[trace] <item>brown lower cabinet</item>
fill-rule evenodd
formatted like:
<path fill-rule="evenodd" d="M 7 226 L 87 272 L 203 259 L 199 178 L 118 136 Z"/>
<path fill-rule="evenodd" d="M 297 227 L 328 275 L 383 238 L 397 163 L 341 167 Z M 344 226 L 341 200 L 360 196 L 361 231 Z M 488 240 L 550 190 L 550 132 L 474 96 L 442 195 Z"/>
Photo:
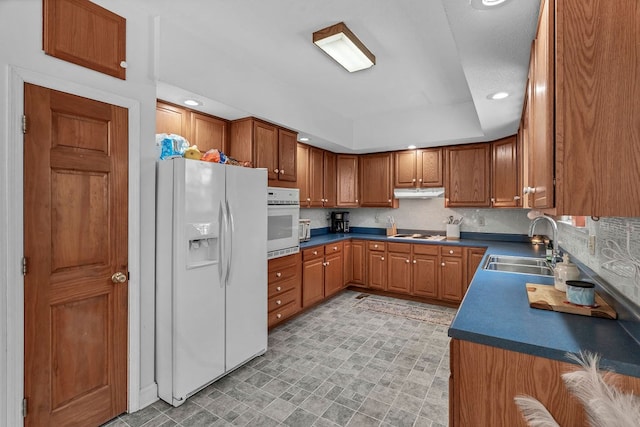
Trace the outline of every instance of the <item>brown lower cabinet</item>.
<path fill-rule="evenodd" d="M 297 313 L 301 308 L 302 280 L 301 267 L 302 265 L 300 253 L 269 260 L 268 265 L 268 325 L 270 328 Z"/>
<path fill-rule="evenodd" d="M 351 267 L 352 273 L 350 282 L 345 283 L 347 284 L 352 284 L 364 286 L 366 285 L 366 254 L 367 242 L 362 240 L 352 240 L 351 244 L 352 260 L 352 265 Z"/>
<path fill-rule="evenodd" d="M 451 339 L 450 363 L 451 369 L 449 403 L 449 425 L 453 427 L 474 426 L 527 426 L 513 399 L 517 395 L 529 395 L 540 401 L 549 411 L 560 426 L 588 426 L 583 408 L 577 399 L 570 395 L 561 378 L 562 373 L 575 370 L 578 366 L 563 362 L 456 339 Z M 611 373 L 611 380 L 625 392 L 640 393 L 640 378 Z"/>
<path fill-rule="evenodd" d="M 386 242 L 377 241 L 368 242 L 367 257 L 367 284 L 369 288 L 381 290 L 387 290 L 387 277 Z"/>
<path fill-rule="evenodd" d="M 302 288 L 302 306 L 307 307 L 316 303 L 344 288 L 343 273 L 343 242 L 310 248 L 303 251 L 303 256 L 302 269 L 303 273 Z"/>

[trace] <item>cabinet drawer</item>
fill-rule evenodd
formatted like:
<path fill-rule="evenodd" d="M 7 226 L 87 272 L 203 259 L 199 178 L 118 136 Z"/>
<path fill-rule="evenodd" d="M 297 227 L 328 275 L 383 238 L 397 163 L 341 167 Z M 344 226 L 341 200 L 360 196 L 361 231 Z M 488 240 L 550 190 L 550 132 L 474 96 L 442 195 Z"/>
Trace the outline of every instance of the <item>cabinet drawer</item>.
<path fill-rule="evenodd" d="M 464 247 L 456 246 L 440 246 L 440 255 L 442 256 L 457 257 L 462 257 L 463 251 L 464 251 Z"/>
<path fill-rule="evenodd" d="M 292 289 L 296 288 L 301 289 L 301 280 L 297 276 L 292 278 L 274 283 L 269 283 L 268 288 L 268 296 L 269 298 L 286 292 Z"/>
<path fill-rule="evenodd" d="M 414 244 L 413 246 L 413 250 L 414 254 L 429 255 L 438 255 L 440 250 L 440 246 L 436 245 L 426 244 Z"/>
<path fill-rule="evenodd" d="M 370 242 L 368 243 L 368 247 L 370 251 L 384 251 L 386 250 L 386 246 L 385 242 L 373 241 L 375 242 Z"/>
<path fill-rule="evenodd" d="M 387 249 L 389 252 L 404 253 L 410 253 L 411 249 L 411 244 L 403 243 L 394 243 L 388 242 L 387 245 Z"/>
<path fill-rule="evenodd" d="M 268 311 L 271 312 L 278 309 L 283 307 L 292 302 L 296 302 L 298 300 L 297 296 L 296 289 L 294 288 L 273 297 L 270 297 L 268 301 Z"/>
<path fill-rule="evenodd" d="M 310 248 L 303 250 L 303 260 L 306 261 L 314 259 L 319 257 L 323 257 L 324 255 L 324 249 L 321 245 L 316 247 Z"/>
<path fill-rule="evenodd" d="M 295 265 L 299 263 L 301 255 L 299 252 L 294 254 L 277 258 L 275 258 L 268 260 L 268 270 L 271 271 L 275 269 L 283 268 L 290 265 Z"/>
<path fill-rule="evenodd" d="M 325 245 L 324 250 L 324 254 L 327 255 L 341 252 L 343 248 L 343 242 L 339 242 L 339 243 Z"/>
<path fill-rule="evenodd" d="M 268 274 L 268 283 L 271 284 L 281 282 L 296 276 L 298 271 L 298 265 L 290 265 L 284 266 L 280 268 L 271 268 L 270 264 Z"/>
<path fill-rule="evenodd" d="M 294 300 L 285 305 L 279 307 L 278 309 L 268 313 L 268 326 L 271 327 L 291 316 L 299 311 L 298 305 Z"/>

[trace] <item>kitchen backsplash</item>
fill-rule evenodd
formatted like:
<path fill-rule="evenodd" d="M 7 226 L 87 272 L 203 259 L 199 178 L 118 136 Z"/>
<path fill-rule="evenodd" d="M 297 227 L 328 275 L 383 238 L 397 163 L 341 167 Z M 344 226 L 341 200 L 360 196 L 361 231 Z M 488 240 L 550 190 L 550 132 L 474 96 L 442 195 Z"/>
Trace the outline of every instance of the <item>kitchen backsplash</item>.
<path fill-rule="evenodd" d="M 559 223 L 559 243 L 561 247 L 582 263 L 586 265 L 635 304 L 640 307 L 640 234 L 640 218 L 603 217 L 597 222 L 587 217 L 586 228 L 575 228 L 570 225 Z M 589 235 L 595 236 L 595 256 L 589 253 L 588 243 Z"/>

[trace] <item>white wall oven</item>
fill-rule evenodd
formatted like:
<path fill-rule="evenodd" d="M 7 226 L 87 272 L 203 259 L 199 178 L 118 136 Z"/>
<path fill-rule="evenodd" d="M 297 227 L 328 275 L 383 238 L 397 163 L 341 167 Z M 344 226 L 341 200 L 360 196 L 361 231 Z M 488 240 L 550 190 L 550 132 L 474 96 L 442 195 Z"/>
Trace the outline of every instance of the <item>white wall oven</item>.
<path fill-rule="evenodd" d="M 280 257 L 299 252 L 299 217 L 300 213 L 299 196 L 299 189 L 291 188 L 267 187 L 268 234 L 267 248 L 268 252 L 267 257 L 269 259 Z"/>

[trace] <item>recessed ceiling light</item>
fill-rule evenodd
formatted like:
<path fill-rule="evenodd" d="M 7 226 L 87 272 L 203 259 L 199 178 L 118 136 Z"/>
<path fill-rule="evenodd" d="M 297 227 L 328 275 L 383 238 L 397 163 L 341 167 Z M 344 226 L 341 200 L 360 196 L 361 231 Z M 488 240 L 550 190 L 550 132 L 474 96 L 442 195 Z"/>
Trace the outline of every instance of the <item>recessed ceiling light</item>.
<path fill-rule="evenodd" d="M 309 138 L 307 137 L 303 137 L 299 138 L 299 141 L 304 142 L 310 141 L 309 140 Z"/>
<path fill-rule="evenodd" d="M 500 100 L 508 97 L 509 95 L 509 93 L 504 91 L 500 91 L 492 94 L 488 96 L 489 99 L 496 100 Z"/>
<path fill-rule="evenodd" d="M 410 145 L 406 148 L 411 149 L 415 149 L 417 148 L 416 145 Z"/>
<path fill-rule="evenodd" d="M 190 106 L 197 106 L 202 105 L 202 102 L 199 101 L 194 99 L 188 99 L 184 101 L 184 104 Z"/>

